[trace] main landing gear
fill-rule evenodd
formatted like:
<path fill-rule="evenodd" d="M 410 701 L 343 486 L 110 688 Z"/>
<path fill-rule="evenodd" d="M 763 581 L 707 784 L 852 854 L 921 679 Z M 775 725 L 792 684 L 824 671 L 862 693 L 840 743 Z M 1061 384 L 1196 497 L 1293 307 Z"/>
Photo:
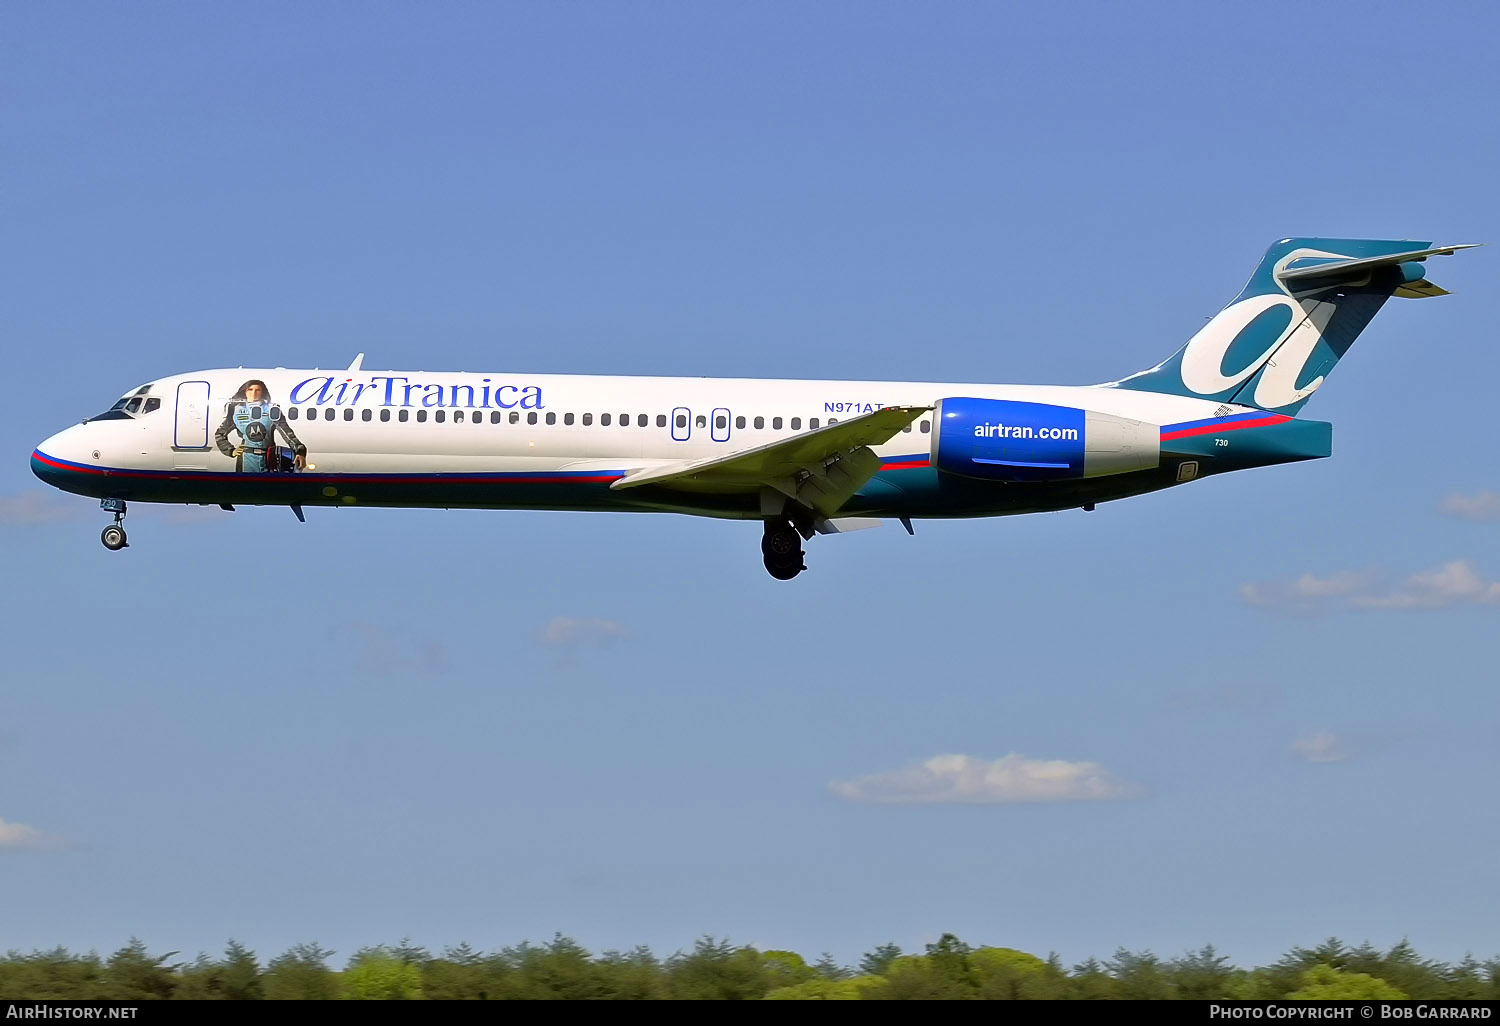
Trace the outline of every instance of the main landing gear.
<path fill-rule="evenodd" d="M 787 520 L 777 518 L 765 520 L 765 529 L 761 545 L 765 568 L 771 576 L 779 580 L 790 580 L 805 570 L 802 536 Z"/>
<path fill-rule="evenodd" d="M 106 548 L 112 551 L 117 551 L 128 546 L 127 535 L 122 525 L 126 512 L 126 504 L 124 500 L 118 499 L 102 499 L 100 505 L 102 510 L 114 513 L 114 524 L 106 527 L 101 533 L 101 541 Z"/>

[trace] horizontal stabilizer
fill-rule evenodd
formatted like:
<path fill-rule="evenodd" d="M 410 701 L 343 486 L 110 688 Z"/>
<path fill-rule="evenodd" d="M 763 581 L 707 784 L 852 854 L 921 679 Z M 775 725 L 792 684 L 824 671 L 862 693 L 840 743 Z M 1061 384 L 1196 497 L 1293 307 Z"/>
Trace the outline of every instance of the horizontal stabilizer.
<path fill-rule="evenodd" d="M 1424 279 L 1402 285 L 1393 293 L 1396 297 L 1405 298 L 1429 298 L 1451 294 L 1446 290 Z"/>
<path fill-rule="evenodd" d="M 1392 267 L 1406 262 L 1421 261 L 1432 255 L 1451 255 L 1461 249 L 1474 248 L 1480 244 L 1460 244 L 1354 259 L 1321 259 L 1307 256 L 1291 262 L 1275 276 L 1285 283 L 1293 283 L 1329 280 L 1339 280 L 1361 277 L 1383 267 Z M 1420 292 L 1421 296 L 1447 293 L 1438 292 Z"/>

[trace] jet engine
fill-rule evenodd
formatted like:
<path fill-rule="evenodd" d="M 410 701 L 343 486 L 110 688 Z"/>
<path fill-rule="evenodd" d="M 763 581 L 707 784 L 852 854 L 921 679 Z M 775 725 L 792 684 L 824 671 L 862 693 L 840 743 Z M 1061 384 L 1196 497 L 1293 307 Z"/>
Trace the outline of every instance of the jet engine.
<path fill-rule="evenodd" d="M 933 464 L 944 472 L 976 479 L 1023 482 L 1095 477 L 1156 468 L 1160 461 L 1159 426 L 1086 409 L 1020 401 L 951 397 L 937 403 L 931 453 Z"/>

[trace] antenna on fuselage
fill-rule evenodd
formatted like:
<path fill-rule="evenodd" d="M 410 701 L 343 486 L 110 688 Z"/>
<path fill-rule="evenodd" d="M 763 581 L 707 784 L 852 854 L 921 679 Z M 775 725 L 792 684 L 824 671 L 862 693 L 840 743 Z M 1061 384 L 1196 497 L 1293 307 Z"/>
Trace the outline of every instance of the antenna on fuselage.
<path fill-rule="evenodd" d="M 354 359 L 348 367 L 346 371 L 352 372 L 362 370 L 362 364 L 365 354 L 361 351 Z"/>

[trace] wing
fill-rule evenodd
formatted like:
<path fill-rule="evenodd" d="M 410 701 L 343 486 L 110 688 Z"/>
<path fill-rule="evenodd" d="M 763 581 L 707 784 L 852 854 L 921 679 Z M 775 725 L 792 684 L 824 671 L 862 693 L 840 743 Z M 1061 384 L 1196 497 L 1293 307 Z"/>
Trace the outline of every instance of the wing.
<path fill-rule="evenodd" d="M 889 407 L 764 445 L 716 456 L 635 470 L 611 484 L 611 489 L 627 489 L 648 485 L 690 492 L 724 494 L 755 493 L 769 487 L 799 501 L 826 517 L 843 505 L 880 468 L 880 460 L 869 447 L 886 442 L 933 407 Z"/>

